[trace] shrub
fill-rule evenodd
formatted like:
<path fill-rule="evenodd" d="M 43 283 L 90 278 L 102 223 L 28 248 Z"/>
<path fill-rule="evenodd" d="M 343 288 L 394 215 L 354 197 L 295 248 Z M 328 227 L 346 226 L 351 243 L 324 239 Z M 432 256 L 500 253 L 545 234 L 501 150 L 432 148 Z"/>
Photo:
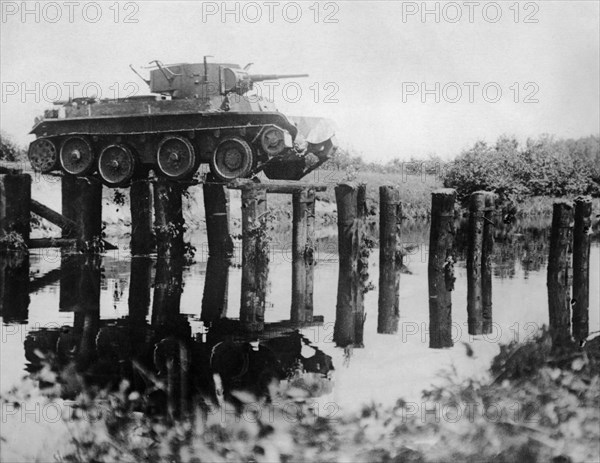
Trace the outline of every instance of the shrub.
<path fill-rule="evenodd" d="M 2 131 L 0 131 L 0 160 L 13 162 L 23 160 L 27 157 L 23 149 L 16 144 L 12 139 L 12 138 Z"/>
<path fill-rule="evenodd" d="M 501 135 L 494 146 L 490 146 L 480 140 L 470 149 L 464 152 L 447 165 L 443 176 L 444 186 L 456 189 L 461 200 L 476 190 L 502 191 L 518 198 L 543 195 L 558 196 L 585 194 L 600 195 L 600 140 L 598 136 L 592 136 L 575 140 L 557 140 L 550 136 L 544 135 L 536 139 L 528 139 L 524 147 L 520 147 L 516 139 Z"/>

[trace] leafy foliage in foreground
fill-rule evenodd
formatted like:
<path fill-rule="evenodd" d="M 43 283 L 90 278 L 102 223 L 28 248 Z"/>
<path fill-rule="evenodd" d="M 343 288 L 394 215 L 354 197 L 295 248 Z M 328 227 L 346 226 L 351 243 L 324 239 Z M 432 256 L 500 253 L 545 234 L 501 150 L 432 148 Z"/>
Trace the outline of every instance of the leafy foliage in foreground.
<path fill-rule="evenodd" d="M 581 348 L 572 345 L 559 351 L 552 349 L 548 332 L 544 332 L 527 344 L 512 343 L 503 347 L 491 366 L 491 377 L 488 381 L 458 380 L 455 372 L 448 372 L 445 385 L 424 392 L 420 403 L 410 403 L 400 400 L 391 408 L 374 405 L 365 406 L 359 414 L 323 413 L 323 406 L 315 406 L 318 382 L 311 384 L 303 376 L 292 379 L 288 385 L 271 388 L 270 399 L 259 399 L 240 391 L 235 394 L 241 405 L 214 404 L 209 408 L 198 406 L 193 413 L 178 419 L 159 418 L 140 412 L 143 399 L 138 393 L 129 393 L 125 383 L 119 393 L 102 393 L 93 398 L 84 394 L 78 400 L 78 409 L 101 419 L 66 422 L 72 435 L 69 447 L 51 450 L 60 461 L 71 462 L 155 461 L 160 462 L 338 462 L 436 462 L 440 461 L 545 462 L 597 461 L 600 454 L 600 336 Z"/>

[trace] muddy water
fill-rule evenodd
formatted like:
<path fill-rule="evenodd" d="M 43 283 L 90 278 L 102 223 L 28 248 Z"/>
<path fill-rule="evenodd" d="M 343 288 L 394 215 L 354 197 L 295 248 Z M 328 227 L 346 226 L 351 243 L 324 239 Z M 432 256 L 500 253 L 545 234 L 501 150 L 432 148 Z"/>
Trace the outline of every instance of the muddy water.
<path fill-rule="evenodd" d="M 404 260 L 405 270 L 401 278 L 399 332 L 395 335 L 376 334 L 377 291 L 371 291 L 365 296 L 366 319 L 363 348 L 340 350 L 332 342 L 335 313 L 338 263 L 335 229 L 320 229 L 316 255 L 314 313 L 322 317 L 322 321 L 301 330 L 302 342 L 289 333 L 291 294 L 291 249 L 288 229 L 274 230 L 271 253 L 270 286 L 265 317 L 269 332 L 269 351 L 288 372 L 302 362 L 305 370 L 329 378 L 332 388 L 322 397 L 329 402 L 349 410 L 370 401 L 392 404 L 400 397 L 418 401 L 421 390 L 438 381 L 440 371 L 451 371 L 459 377 L 485 377 L 491 357 L 498 352 L 499 343 L 515 339 L 526 340 L 547 322 L 546 264 L 549 238 L 548 222 L 526 221 L 497 229 L 494 262 L 493 297 L 494 332 L 490 335 L 471 337 L 467 334 L 465 234 L 460 231 L 457 246 L 456 284 L 453 296 L 453 316 L 454 348 L 441 350 L 429 350 L 427 277 L 428 223 L 406 224 L 403 237 L 408 253 Z M 208 287 L 227 280 L 226 302 L 219 331 L 224 337 L 211 339 L 211 333 L 203 322 L 211 308 L 202 305 L 207 277 L 206 240 L 201 233 L 189 237 L 197 249 L 196 262 L 182 268 L 165 267 L 150 259 L 126 257 L 126 253 L 109 253 L 98 260 L 72 262 L 53 251 L 33 252 L 29 263 L 29 299 L 13 280 L 7 280 L 5 290 L 13 290 L 15 306 L 3 308 L 2 328 L 0 391 L 6 391 L 29 371 L 35 371 L 39 352 L 52 352 L 65 363 L 72 360 L 85 363 L 89 375 L 103 385 L 111 384 L 115 377 L 129 375 L 126 365 L 128 357 L 140 355 L 160 370 L 160 355 L 170 350 L 169 338 L 186 339 L 194 344 L 196 358 L 205 359 L 216 343 L 226 338 L 227 321 L 238 318 L 240 304 L 241 260 L 238 241 L 232 266 L 227 269 L 211 266 Z M 598 283 L 599 279 L 600 245 L 594 240 L 591 255 L 590 332 L 600 331 Z M 236 368 L 239 352 L 223 352 L 223 368 Z M 378 256 L 376 248 L 370 256 L 370 278 L 377 286 Z M 246 375 L 237 386 L 251 388 L 262 379 Z M 469 344 L 475 354 L 468 356 L 465 344 Z"/>

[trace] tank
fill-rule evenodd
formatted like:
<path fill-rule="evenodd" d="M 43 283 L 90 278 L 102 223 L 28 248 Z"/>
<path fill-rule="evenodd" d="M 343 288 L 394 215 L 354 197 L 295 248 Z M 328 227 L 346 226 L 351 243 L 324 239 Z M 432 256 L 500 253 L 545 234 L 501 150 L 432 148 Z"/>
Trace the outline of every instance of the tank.
<path fill-rule="evenodd" d="M 117 99 L 76 98 L 55 104 L 58 108 L 45 111 L 44 116 L 37 119 L 31 133 L 37 137 L 29 146 L 29 160 L 34 170 L 41 172 L 61 171 L 67 175 L 100 177 L 108 187 L 124 187 L 134 178 L 147 176 L 152 169 L 156 175 L 176 180 L 192 179 L 202 163 L 208 163 L 213 177 L 222 182 L 251 177 L 262 171 L 270 179 L 298 180 L 325 162 L 335 151 L 333 126 L 328 120 L 316 118 L 288 118 L 277 110 L 273 103 L 252 93 L 253 85 L 259 81 L 304 77 L 308 75 L 258 75 L 249 73 L 249 65 L 243 68 L 234 64 L 208 63 L 206 56 L 202 62 L 165 65 L 158 61 L 151 62 L 148 79 L 129 66 L 149 87 L 149 95 Z"/>

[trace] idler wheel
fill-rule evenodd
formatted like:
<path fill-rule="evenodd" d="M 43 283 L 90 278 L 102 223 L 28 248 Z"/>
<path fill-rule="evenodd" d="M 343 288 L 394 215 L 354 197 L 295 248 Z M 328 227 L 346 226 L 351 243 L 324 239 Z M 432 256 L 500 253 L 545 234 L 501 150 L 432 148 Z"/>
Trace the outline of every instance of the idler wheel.
<path fill-rule="evenodd" d="M 157 157 L 158 168 L 163 175 L 172 179 L 180 179 L 188 177 L 192 175 L 196 169 L 196 158 L 193 146 L 190 141 L 185 138 L 174 136 L 168 136 L 161 141 L 158 148 Z"/>
<path fill-rule="evenodd" d="M 85 138 L 79 137 L 71 137 L 63 142 L 60 152 L 60 162 L 65 172 L 74 175 L 85 175 L 91 173 L 95 167 L 95 160 L 91 145 Z"/>
<path fill-rule="evenodd" d="M 285 150 L 285 137 L 283 131 L 277 127 L 266 127 L 263 131 L 261 137 L 261 146 L 264 152 L 270 157 L 276 156 Z"/>
<path fill-rule="evenodd" d="M 126 185 L 132 177 L 135 171 L 135 157 L 129 148 L 121 144 L 114 144 L 103 149 L 98 159 L 98 171 L 102 179 L 108 186 L 115 187 Z"/>
<path fill-rule="evenodd" d="M 253 165 L 254 157 L 251 147 L 244 139 L 237 137 L 231 137 L 225 139 L 219 143 L 211 158 L 211 171 L 220 181 L 230 181 L 239 178 L 247 177 L 250 173 Z"/>
<path fill-rule="evenodd" d="M 34 171 L 45 173 L 52 171 L 57 167 L 58 161 L 58 153 L 55 145 L 51 140 L 44 138 L 38 138 L 30 144 L 28 152 L 29 161 Z"/>

